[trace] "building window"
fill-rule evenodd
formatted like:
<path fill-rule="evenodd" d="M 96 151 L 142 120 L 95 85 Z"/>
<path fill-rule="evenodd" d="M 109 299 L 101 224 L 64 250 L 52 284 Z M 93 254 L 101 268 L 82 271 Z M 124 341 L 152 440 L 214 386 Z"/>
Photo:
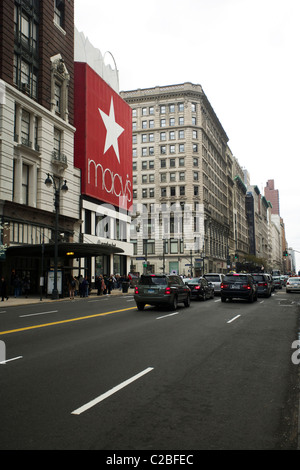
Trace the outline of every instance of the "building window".
<path fill-rule="evenodd" d="M 56 82 L 54 87 L 55 103 L 55 112 L 58 114 L 62 113 L 61 112 L 61 85 L 57 83 Z"/>
<path fill-rule="evenodd" d="M 64 0 L 55 0 L 54 9 L 54 23 L 62 28 L 64 28 L 64 10 L 65 6 L 64 4 Z"/>
<path fill-rule="evenodd" d="M 29 166 L 24 164 L 23 163 L 22 176 L 22 200 L 23 204 L 28 205 L 29 197 Z"/>
<path fill-rule="evenodd" d="M 30 113 L 26 111 L 23 108 L 22 112 L 21 127 L 21 141 L 23 145 L 25 145 L 29 147 L 31 147 L 30 136 Z"/>
<path fill-rule="evenodd" d="M 54 131 L 54 151 L 58 153 L 60 156 L 61 148 L 61 139 L 62 141 L 61 131 L 55 128 Z"/>
<path fill-rule="evenodd" d="M 14 38 L 15 42 L 14 67 L 14 75 L 13 79 L 15 84 L 19 89 L 33 98 L 37 99 L 37 79 L 39 63 L 38 52 L 38 26 L 39 16 L 38 11 L 39 7 L 37 2 L 32 2 L 31 8 L 27 8 L 21 1 L 14 5 Z"/>

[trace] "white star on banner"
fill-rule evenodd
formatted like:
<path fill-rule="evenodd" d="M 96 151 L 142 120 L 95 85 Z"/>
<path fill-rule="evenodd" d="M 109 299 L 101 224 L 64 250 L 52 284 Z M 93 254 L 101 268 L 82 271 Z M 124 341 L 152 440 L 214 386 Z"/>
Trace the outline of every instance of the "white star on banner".
<path fill-rule="evenodd" d="M 125 129 L 124 129 L 116 122 L 115 117 L 114 105 L 113 100 L 112 96 L 109 115 L 105 114 L 99 107 L 99 111 L 102 118 L 107 131 L 106 138 L 104 153 L 105 154 L 112 145 L 115 151 L 119 164 L 120 162 L 120 157 L 119 152 L 118 139 Z"/>

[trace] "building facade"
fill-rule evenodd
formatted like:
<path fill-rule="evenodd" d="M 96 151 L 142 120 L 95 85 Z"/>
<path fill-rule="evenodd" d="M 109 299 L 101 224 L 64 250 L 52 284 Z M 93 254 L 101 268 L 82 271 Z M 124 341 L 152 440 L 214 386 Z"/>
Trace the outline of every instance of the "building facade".
<path fill-rule="evenodd" d="M 82 240 L 84 244 L 102 245 L 103 251 L 83 260 L 85 270 L 88 272 L 92 283 L 101 275 L 110 275 L 114 274 L 125 275 L 129 272 L 132 253 L 132 245 L 130 241 L 130 213 L 132 206 L 132 136 L 131 127 L 132 119 L 130 106 L 119 96 L 118 83 L 118 71 L 105 66 L 101 52 L 92 46 L 84 35 L 75 29 L 75 148 L 74 163 L 81 172 L 81 198 Z"/>
<path fill-rule="evenodd" d="M 55 227 L 55 185 L 59 194 L 58 222 L 59 240 L 71 243 L 79 240 L 80 228 L 79 220 L 80 172 L 73 166 L 74 138 L 74 107 L 73 103 L 74 83 L 74 65 L 73 61 L 74 41 L 74 1 L 52 1 L 17 0 L 0 3 L 0 20 L 2 33 L 0 39 L 0 76 L 1 82 L 0 125 L 0 149 L 1 157 L 0 180 L 0 215 L 2 219 L 2 261 L 0 267 L 2 273 L 9 280 L 16 276 L 29 279 L 32 291 L 38 291 L 41 273 L 47 278 L 47 272 L 53 265 L 53 246 L 56 232 Z M 52 187 L 48 188 L 45 183 L 48 174 L 52 179 Z M 59 190 L 67 181 L 68 190 L 65 195 Z M 41 265 L 41 258 L 42 246 L 46 260 L 43 268 Z M 64 260 L 60 258 L 59 265 L 64 265 Z"/>
<path fill-rule="evenodd" d="M 177 85 L 124 92 L 120 94 L 132 108 L 133 144 L 132 160 L 133 164 L 133 219 L 130 236 L 134 246 L 134 254 L 131 267 L 133 271 L 177 272 L 183 275 L 198 275 L 204 272 L 226 272 L 231 248 L 234 253 L 234 229 L 232 223 L 232 207 L 229 202 L 236 199 L 240 189 L 235 186 L 232 164 L 227 135 L 200 85 L 186 83 Z M 243 241 L 242 250 L 246 249 L 247 235 Z M 231 192 L 227 188 L 232 185 Z"/>

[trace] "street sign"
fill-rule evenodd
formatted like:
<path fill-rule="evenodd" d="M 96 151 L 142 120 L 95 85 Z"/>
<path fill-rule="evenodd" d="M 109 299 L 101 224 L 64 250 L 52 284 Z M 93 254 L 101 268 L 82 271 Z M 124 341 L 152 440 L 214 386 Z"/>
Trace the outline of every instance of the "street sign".
<path fill-rule="evenodd" d="M 144 261 L 145 259 L 145 257 L 136 257 L 136 260 L 139 260 Z"/>

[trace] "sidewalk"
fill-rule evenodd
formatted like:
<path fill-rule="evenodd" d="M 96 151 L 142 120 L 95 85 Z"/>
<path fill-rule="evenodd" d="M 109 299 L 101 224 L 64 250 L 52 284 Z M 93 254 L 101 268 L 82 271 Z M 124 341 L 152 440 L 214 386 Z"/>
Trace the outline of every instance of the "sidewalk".
<path fill-rule="evenodd" d="M 39 303 L 42 304 L 51 302 L 66 301 L 70 299 L 68 297 L 60 298 L 56 300 L 51 299 L 51 296 L 47 297 L 43 296 L 41 301 L 40 295 L 32 295 L 27 298 L 21 296 L 17 298 L 13 297 L 9 297 L 8 300 L 0 301 L 0 314 L 2 309 L 9 307 L 27 305 Z M 118 296 L 133 295 L 134 291 L 134 288 L 129 288 L 127 293 L 123 293 L 122 290 L 116 289 L 112 289 L 110 296 Z M 78 296 L 75 297 L 74 300 L 80 300 L 99 299 L 107 296 L 97 296 L 97 291 L 94 289 L 87 298 L 82 298 Z"/>

